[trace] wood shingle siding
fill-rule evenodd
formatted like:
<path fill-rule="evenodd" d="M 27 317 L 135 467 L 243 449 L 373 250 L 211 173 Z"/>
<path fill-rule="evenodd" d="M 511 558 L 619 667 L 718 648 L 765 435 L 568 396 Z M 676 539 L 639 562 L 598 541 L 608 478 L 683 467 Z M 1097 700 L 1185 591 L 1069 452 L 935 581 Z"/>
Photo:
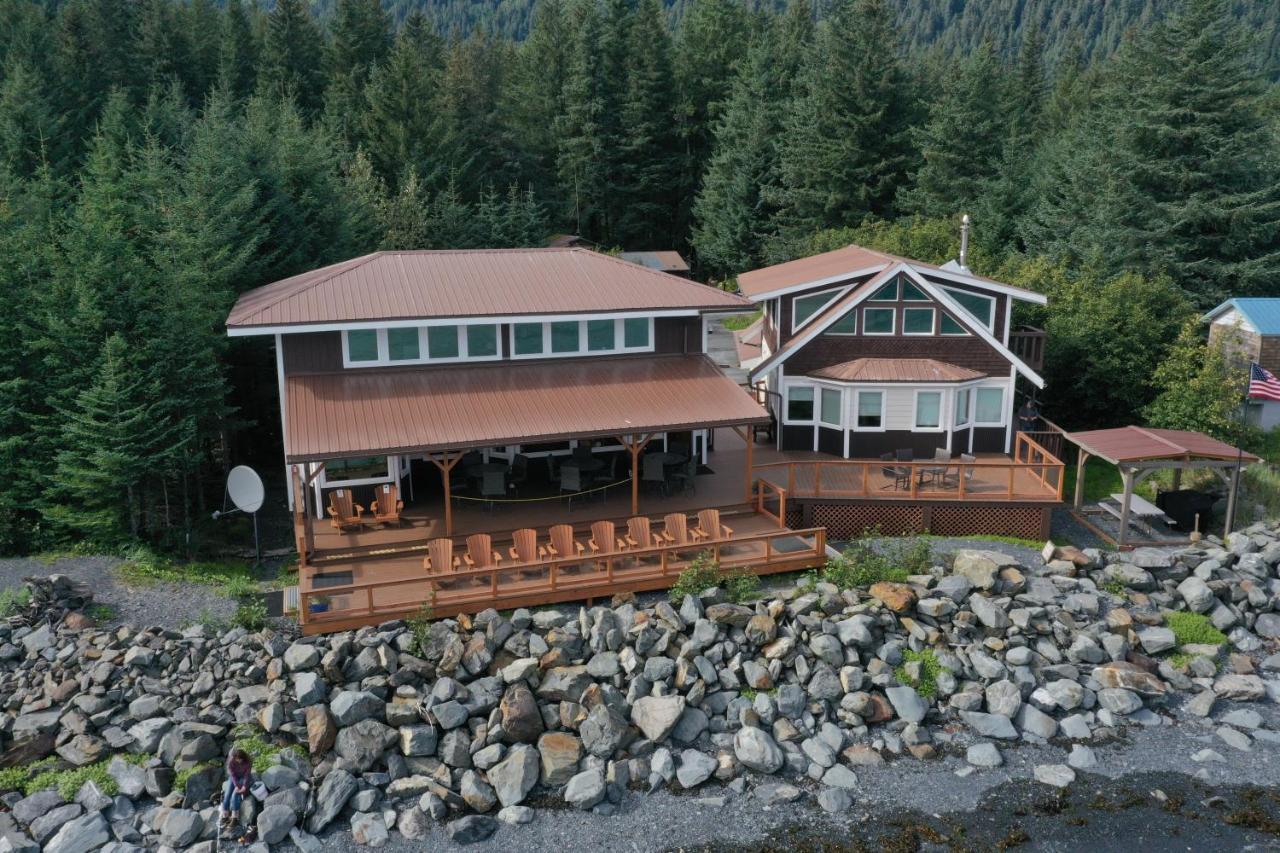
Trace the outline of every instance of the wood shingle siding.
<path fill-rule="evenodd" d="M 957 337 L 925 336 L 840 336 L 824 334 L 812 340 L 786 362 L 787 376 L 796 377 L 861 357 L 900 358 L 933 358 L 992 376 L 1008 376 L 1010 363 L 999 352 L 977 336 Z"/>

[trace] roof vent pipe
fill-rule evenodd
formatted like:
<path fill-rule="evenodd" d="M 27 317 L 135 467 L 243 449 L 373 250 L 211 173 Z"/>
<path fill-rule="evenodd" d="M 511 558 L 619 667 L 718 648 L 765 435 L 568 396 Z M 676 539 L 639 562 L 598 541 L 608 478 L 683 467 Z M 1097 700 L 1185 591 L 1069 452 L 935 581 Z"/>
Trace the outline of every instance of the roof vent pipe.
<path fill-rule="evenodd" d="M 968 250 L 969 234 L 971 222 L 970 216 L 966 213 L 962 217 L 960 250 L 959 251 L 958 263 L 961 269 L 967 273 L 969 269 L 967 261 L 968 255 Z"/>

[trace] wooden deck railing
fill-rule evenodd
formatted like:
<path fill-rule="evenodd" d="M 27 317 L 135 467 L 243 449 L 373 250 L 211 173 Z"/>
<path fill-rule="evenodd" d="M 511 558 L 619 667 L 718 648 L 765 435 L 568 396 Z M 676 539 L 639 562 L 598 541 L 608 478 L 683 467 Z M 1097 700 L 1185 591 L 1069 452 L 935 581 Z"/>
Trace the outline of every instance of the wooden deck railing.
<path fill-rule="evenodd" d="M 766 479 L 755 480 L 755 509 L 758 514 L 772 520 L 780 527 L 786 527 L 786 511 L 787 491 Z"/>
<path fill-rule="evenodd" d="M 798 497 L 865 498 L 879 500 L 997 501 L 1061 501 L 1064 464 L 1035 441 L 1020 435 L 1013 460 L 979 459 L 969 463 L 955 459 L 942 461 L 822 460 L 776 462 L 755 465 L 752 472 L 762 481 L 768 482 L 789 499 Z"/>
<path fill-rule="evenodd" d="M 826 561 L 826 532 L 823 527 L 801 530 L 780 530 L 688 544 L 631 549 L 611 554 L 587 554 L 526 564 L 511 564 L 421 575 L 312 589 L 300 588 L 298 608 L 304 631 L 313 633 L 408 616 L 428 603 L 432 618 L 485 609 L 524 606 L 669 587 L 699 554 L 708 553 L 723 567 L 767 574 L 819 566 Z M 329 609 L 312 613 L 312 602 L 322 598 Z"/>

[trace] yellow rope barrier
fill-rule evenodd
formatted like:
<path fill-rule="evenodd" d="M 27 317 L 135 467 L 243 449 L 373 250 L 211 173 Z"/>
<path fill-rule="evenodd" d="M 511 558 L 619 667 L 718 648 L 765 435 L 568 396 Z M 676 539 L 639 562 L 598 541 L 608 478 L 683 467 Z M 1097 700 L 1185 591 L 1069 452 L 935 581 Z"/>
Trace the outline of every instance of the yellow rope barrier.
<path fill-rule="evenodd" d="M 450 495 L 454 499 L 490 503 L 523 503 L 549 501 L 556 501 L 601 491 L 630 482 L 632 478 L 627 478 L 616 482 L 578 492 L 535 498 L 490 498 L 467 496 L 455 494 Z"/>

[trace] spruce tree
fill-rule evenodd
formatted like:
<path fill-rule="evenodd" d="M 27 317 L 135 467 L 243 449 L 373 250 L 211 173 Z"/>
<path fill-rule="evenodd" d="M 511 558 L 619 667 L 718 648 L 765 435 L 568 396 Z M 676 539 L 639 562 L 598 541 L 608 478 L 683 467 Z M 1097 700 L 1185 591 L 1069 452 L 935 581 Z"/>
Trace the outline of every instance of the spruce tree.
<path fill-rule="evenodd" d="M 226 8 L 218 55 L 218 81 L 228 94 L 238 100 L 247 98 L 256 86 L 258 46 L 249 17 L 240 0 L 228 0 Z"/>
<path fill-rule="evenodd" d="M 364 116 L 363 145 L 379 175 L 388 182 L 397 180 L 405 168 L 423 169 L 429 180 L 445 174 L 446 170 L 436 157 L 435 144 L 438 132 L 436 102 L 439 77 L 438 57 L 428 54 L 423 45 L 402 31 L 385 63 L 374 69 L 365 93 L 368 105 Z"/>
<path fill-rule="evenodd" d="M 505 91 L 504 113 L 509 117 L 509 124 L 520 143 L 523 155 L 522 176 L 554 209 L 560 206 L 559 184 L 556 179 L 557 128 L 563 125 L 567 109 L 565 87 L 568 76 L 574 25 L 563 0 L 545 0 L 536 5 L 530 35 L 518 48 L 513 70 Z"/>
<path fill-rule="evenodd" d="M 291 97 L 306 116 L 316 115 L 321 107 L 324 87 L 323 58 L 323 37 L 304 0 L 278 0 L 268 19 L 260 76 L 277 96 Z"/>
<path fill-rule="evenodd" d="M 57 172 L 61 172 L 69 155 L 68 140 L 63 133 L 64 120 L 47 97 L 43 79 L 21 60 L 15 59 L 0 81 L 0 160 L 13 178 L 30 178 L 45 162 Z"/>
<path fill-rule="evenodd" d="M 385 59 L 391 44 L 390 22 L 379 0 L 339 0 L 331 26 L 328 65 L 328 86 L 325 97 L 325 121 L 334 132 L 349 143 L 358 141 L 364 105 L 364 90 L 373 68 Z"/>
<path fill-rule="evenodd" d="M 414 170 L 410 168 L 400 182 L 396 193 L 386 198 L 380 208 L 379 216 L 383 232 L 379 248 L 393 250 L 414 250 L 432 247 L 433 234 L 430 220 L 431 214 L 429 195 Z"/>

